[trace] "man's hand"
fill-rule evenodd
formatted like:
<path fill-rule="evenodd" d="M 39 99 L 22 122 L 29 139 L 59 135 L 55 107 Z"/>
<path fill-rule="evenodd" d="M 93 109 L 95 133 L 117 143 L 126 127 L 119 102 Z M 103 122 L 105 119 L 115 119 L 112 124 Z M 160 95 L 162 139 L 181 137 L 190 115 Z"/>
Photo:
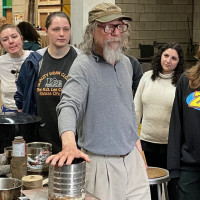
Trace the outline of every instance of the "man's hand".
<path fill-rule="evenodd" d="M 136 143 L 136 147 L 140 153 L 144 161 L 144 163 L 147 170 L 148 167 L 145 157 L 143 150 L 142 152 L 142 147 L 139 139 Z"/>
<path fill-rule="evenodd" d="M 65 162 L 66 165 L 70 165 L 74 159 L 75 158 L 83 158 L 86 162 L 90 162 L 89 156 L 78 149 L 75 140 L 74 133 L 71 131 L 66 131 L 68 132 L 64 132 L 61 136 L 62 142 L 62 151 L 55 155 L 53 155 L 47 158 L 46 162 L 47 164 L 51 162 L 51 165 L 54 166 L 55 166 L 57 162 L 58 164 L 59 165 L 57 166 L 62 167 Z"/>

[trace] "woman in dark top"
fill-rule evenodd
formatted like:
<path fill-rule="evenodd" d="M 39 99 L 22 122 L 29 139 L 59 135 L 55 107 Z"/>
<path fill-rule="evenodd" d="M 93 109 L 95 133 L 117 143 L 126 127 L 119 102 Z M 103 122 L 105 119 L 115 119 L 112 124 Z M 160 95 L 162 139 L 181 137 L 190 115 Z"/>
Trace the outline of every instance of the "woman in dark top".
<path fill-rule="evenodd" d="M 200 199 L 200 63 L 198 60 L 197 64 L 188 70 L 183 74 L 178 82 L 171 116 L 169 132 L 168 153 L 168 169 L 170 173 L 170 178 L 177 181 L 178 200 L 196 200 Z M 200 59 L 200 50 L 197 55 L 197 58 Z"/>
<path fill-rule="evenodd" d="M 58 132 L 57 120 L 56 107 L 60 100 L 60 96 L 62 89 L 68 78 L 68 73 L 71 66 L 79 51 L 75 48 L 70 45 L 69 44 L 71 33 L 71 25 L 70 20 L 67 14 L 63 12 L 53 12 L 47 17 L 46 24 L 47 35 L 50 41 L 50 45 L 37 51 L 32 53 L 26 60 L 22 66 L 18 79 L 17 84 L 17 91 L 14 98 L 19 111 L 26 113 L 38 115 L 42 118 L 42 128 L 40 128 L 38 136 L 38 140 L 44 142 L 48 142 L 52 144 L 52 152 L 56 153 L 60 151 L 62 147 L 61 141 Z"/>
<path fill-rule="evenodd" d="M 21 22 L 17 25 L 21 32 L 23 37 L 23 49 L 26 50 L 30 50 L 35 51 L 39 49 L 41 49 L 40 42 L 39 44 L 40 40 L 40 36 L 36 29 L 28 22 Z"/>

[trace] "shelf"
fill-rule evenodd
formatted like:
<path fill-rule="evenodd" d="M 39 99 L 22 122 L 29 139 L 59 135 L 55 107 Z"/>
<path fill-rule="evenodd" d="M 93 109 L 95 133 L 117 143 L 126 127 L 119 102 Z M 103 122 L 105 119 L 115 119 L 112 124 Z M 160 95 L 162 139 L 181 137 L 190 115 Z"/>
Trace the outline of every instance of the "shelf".
<path fill-rule="evenodd" d="M 38 0 L 38 6 L 41 5 L 60 5 L 61 3 L 61 1 L 59 0 Z"/>
<path fill-rule="evenodd" d="M 12 0 L 2 0 L 2 14 L 5 18 L 6 16 L 7 22 L 8 23 L 12 23 Z"/>
<path fill-rule="evenodd" d="M 11 6 L 3 6 L 3 9 L 11 9 L 13 7 Z"/>

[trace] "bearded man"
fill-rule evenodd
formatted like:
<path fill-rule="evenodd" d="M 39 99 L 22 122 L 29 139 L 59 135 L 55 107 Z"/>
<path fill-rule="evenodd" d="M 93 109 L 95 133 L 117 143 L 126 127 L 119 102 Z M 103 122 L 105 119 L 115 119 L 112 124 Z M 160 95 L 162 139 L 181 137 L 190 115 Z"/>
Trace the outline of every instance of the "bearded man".
<path fill-rule="evenodd" d="M 83 53 L 75 60 L 68 75 L 68 80 L 63 89 L 60 102 L 57 107 L 59 132 L 62 140 L 62 151 L 48 158 L 46 162 L 54 166 L 57 162 L 60 167 L 64 164 L 70 165 L 74 158 L 82 158 L 88 162 L 86 168 L 86 190 L 102 200 L 150 200 L 150 193 L 148 180 L 146 170 L 139 138 L 137 133 L 138 129 L 136 117 L 134 109 L 132 87 L 133 68 L 130 59 L 124 55 L 124 51 L 128 49 L 129 39 L 129 25 L 124 21 L 132 19 L 130 17 L 122 15 L 121 9 L 117 6 L 109 3 L 102 3 L 95 6 L 89 13 L 89 24 L 86 29 L 83 41 L 80 46 Z M 75 140 L 76 128 L 78 135 L 78 145 L 82 148 L 78 150 Z"/>

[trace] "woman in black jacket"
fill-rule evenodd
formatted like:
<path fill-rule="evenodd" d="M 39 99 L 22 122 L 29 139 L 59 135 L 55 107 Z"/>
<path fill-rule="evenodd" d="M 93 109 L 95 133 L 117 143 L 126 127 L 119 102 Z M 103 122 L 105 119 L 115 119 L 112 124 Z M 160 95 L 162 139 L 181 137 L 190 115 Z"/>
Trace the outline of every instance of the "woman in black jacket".
<path fill-rule="evenodd" d="M 168 155 L 168 170 L 169 170 L 171 179 L 177 180 L 178 200 L 196 200 L 200 199 L 200 63 L 198 60 L 197 64 L 183 74 L 178 82 L 171 116 L 169 132 Z M 198 59 L 200 59 L 200 50 L 197 55 Z"/>

